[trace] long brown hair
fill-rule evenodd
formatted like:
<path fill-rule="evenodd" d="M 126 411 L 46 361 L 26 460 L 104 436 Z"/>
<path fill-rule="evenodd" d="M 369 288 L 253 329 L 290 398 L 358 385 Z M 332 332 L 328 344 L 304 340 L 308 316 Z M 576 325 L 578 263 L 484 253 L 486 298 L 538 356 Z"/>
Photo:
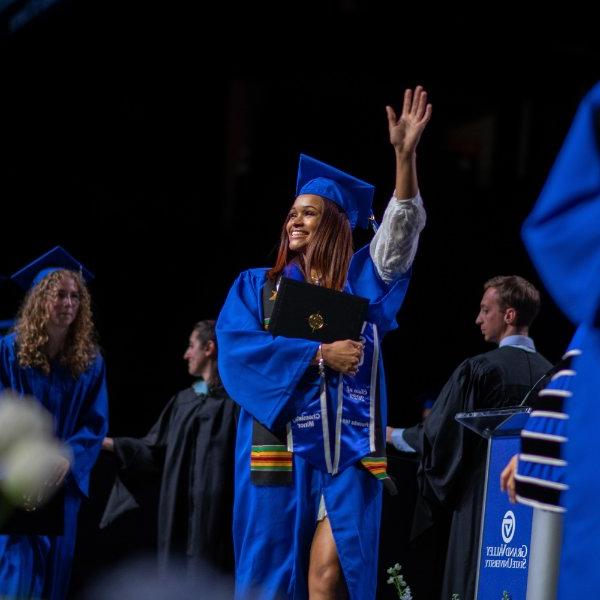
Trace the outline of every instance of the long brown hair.
<path fill-rule="evenodd" d="M 15 326 L 19 365 L 23 367 L 36 367 L 48 375 L 50 371 L 50 364 L 46 349 L 49 339 L 47 328 L 49 320 L 48 300 L 55 294 L 59 284 L 66 277 L 73 279 L 77 285 L 80 296 L 80 301 L 75 321 L 70 325 L 64 347 L 59 356 L 59 362 L 70 370 L 75 377 L 87 370 L 98 353 L 92 318 L 91 299 L 83 278 L 79 273 L 61 268 L 50 273 L 31 289 L 25 298 L 19 312 L 18 320 Z"/>
<path fill-rule="evenodd" d="M 307 280 L 310 280 L 310 274 L 314 271 L 319 274 L 321 285 L 333 289 L 342 290 L 345 284 L 348 270 L 353 251 L 351 226 L 346 215 L 337 204 L 323 197 L 323 210 L 320 221 L 309 246 L 304 254 L 290 250 L 287 229 L 287 218 L 284 223 L 281 232 L 279 249 L 274 267 L 270 269 L 267 275 L 270 280 L 276 279 L 290 262 L 297 259 Z"/>

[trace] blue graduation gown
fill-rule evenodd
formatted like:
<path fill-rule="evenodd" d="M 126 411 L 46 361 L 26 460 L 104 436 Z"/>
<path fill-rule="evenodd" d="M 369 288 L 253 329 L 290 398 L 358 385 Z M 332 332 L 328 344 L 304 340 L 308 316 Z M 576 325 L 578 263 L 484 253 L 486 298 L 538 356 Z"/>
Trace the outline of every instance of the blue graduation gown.
<path fill-rule="evenodd" d="M 90 472 L 99 454 L 102 440 L 107 433 L 108 405 L 104 361 L 99 354 L 87 371 L 76 377 L 55 361 L 48 376 L 37 368 L 20 368 L 15 347 L 15 334 L 0 339 L 0 389 L 12 389 L 21 394 L 34 396 L 53 416 L 56 435 L 70 447 L 73 457 L 71 468 L 65 482 L 65 508 L 64 533 L 60 536 L 32 536 L 6 535 L 0 536 L 0 594 L 10 597 L 39 598 L 58 600 L 66 597 L 76 536 L 77 517 L 81 499 L 87 497 Z"/>
<path fill-rule="evenodd" d="M 577 359 L 581 339 L 585 338 L 585 329 L 580 326 L 569 344 L 561 363 L 561 368 L 532 402 L 532 411 L 521 433 L 522 445 L 516 476 L 516 497 L 518 502 L 537 508 L 557 512 L 565 512 L 561 500 L 561 494 L 566 488 L 564 455 L 548 460 L 549 457 L 534 450 L 525 452 L 523 447 L 531 437 L 542 439 L 546 436 L 554 436 L 546 439 L 561 446 L 564 454 L 564 440 L 568 439 L 569 420 L 563 406 L 562 411 L 556 401 L 571 394 L 577 375 L 576 371 L 571 368 Z M 548 398 L 552 399 L 552 403 L 546 404 Z"/>
<path fill-rule="evenodd" d="M 558 598 L 597 598 L 600 593 L 600 571 L 597 566 L 600 543 L 600 520 L 598 516 L 597 500 L 600 496 L 600 479 L 597 475 L 597 458 L 600 454 L 600 405 L 597 398 L 600 385 L 600 229 L 600 157 L 598 116 L 600 112 L 600 84 L 596 84 L 581 103 L 559 155 L 537 203 L 523 227 L 523 237 L 530 254 L 546 286 L 559 306 L 573 323 L 580 326 L 578 334 L 581 355 L 573 359 L 572 368 L 578 374 L 573 382 L 572 396 L 565 401 L 565 411 L 570 415 L 564 455 L 566 461 L 565 480 L 568 489 L 564 496 L 565 515 Z"/>
<path fill-rule="evenodd" d="M 242 406 L 238 427 L 236 450 L 234 521 L 233 528 L 236 563 L 236 597 L 257 599 L 304 599 L 308 597 L 307 578 L 310 547 L 314 533 L 320 498 L 323 494 L 346 583 L 352 600 L 375 599 L 382 484 L 359 464 L 353 464 L 333 476 L 312 466 L 297 454 L 293 454 L 293 485 L 256 486 L 250 479 L 250 460 L 254 417 L 270 429 L 283 425 L 294 408 L 303 405 L 302 393 L 315 394 L 315 386 L 298 387 L 318 348 L 318 343 L 309 340 L 275 337 L 263 329 L 262 289 L 266 279 L 266 269 L 254 269 L 242 272 L 231 288 L 218 320 L 219 370 L 228 394 Z M 379 279 L 366 246 L 354 255 L 349 271 L 347 291 L 370 299 L 368 320 L 377 326 L 381 339 L 386 332 L 396 327 L 395 316 L 404 298 L 410 277 L 408 272 L 389 286 Z M 381 411 L 381 432 L 385 432 L 386 416 L 385 380 L 382 361 L 379 354 L 378 382 Z M 329 395 L 336 393 L 330 384 Z"/>

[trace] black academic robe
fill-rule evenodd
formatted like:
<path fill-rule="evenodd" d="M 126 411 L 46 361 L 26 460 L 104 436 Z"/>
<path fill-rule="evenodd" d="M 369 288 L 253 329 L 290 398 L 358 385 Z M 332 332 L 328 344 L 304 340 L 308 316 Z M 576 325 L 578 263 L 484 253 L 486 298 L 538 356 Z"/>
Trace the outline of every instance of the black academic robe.
<path fill-rule="evenodd" d="M 413 525 L 413 539 L 426 534 L 430 528 L 450 529 L 440 599 L 449 600 L 457 592 L 462 600 L 474 599 L 477 565 L 477 559 L 484 487 L 487 446 L 485 440 L 456 421 L 455 414 L 462 412 L 519 405 L 530 389 L 552 366 L 543 356 L 514 347 L 506 346 L 466 360 L 456 369 L 441 391 L 430 413 L 423 423 L 404 432 L 404 439 L 422 454 L 418 477 L 420 492 Z M 440 572 L 436 577 L 430 577 L 429 592 L 420 597 L 438 598 Z"/>
<path fill-rule="evenodd" d="M 120 469 L 101 522 L 101 527 L 107 526 L 121 515 L 148 500 L 146 484 L 158 473 L 160 479 L 157 525 L 158 557 L 161 568 L 167 567 L 170 561 L 185 557 L 191 569 L 204 561 L 221 570 L 231 570 L 233 563 L 232 523 L 233 489 L 233 469 L 238 408 L 228 396 L 222 386 L 209 389 L 208 394 L 197 394 L 192 387 L 182 391 L 172 398 L 147 436 L 141 439 L 120 437 L 114 439 L 114 448 Z"/>

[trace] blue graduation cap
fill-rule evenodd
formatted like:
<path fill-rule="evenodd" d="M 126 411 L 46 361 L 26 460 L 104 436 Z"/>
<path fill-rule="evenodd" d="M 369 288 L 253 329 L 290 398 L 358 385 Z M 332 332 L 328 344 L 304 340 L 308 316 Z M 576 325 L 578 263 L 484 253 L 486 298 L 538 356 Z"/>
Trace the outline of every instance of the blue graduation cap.
<path fill-rule="evenodd" d="M 343 209 L 348 217 L 352 230 L 357 225 L 367 228 L 370 220 L 376 230 L 372 209 L 372 202 L 375 189 L 373 185 L 352 176 L 338 169 L 301 153 L 299 165 L 296 191 L 296 195 L 307 194 L 315 194 L 334 202 Z"/>
<path fill-rule="evenodd" d="M 11 280 L 18 284 L 20 287 L 26 290 L 36 285 L 45 277 L 52 272 L 57 270 L 64 269 L 79 272 L 87 283 L 94 278 L 93 274 L 78 261 L 61 247 L 57 246 L 52 249 L 29 264 L 11 276 Z"/>

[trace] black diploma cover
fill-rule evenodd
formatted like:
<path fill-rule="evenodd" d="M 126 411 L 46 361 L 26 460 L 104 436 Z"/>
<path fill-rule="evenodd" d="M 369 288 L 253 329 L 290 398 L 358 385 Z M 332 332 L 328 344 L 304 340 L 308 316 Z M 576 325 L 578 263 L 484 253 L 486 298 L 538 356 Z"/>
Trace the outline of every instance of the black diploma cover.
<path fill-rule="evenodd" d="M 275 335 L 313 340 L 325 343 L 348 339 L 358 341 L 366 317 L 369 301 L 365 298 L 296 280 L 282 277 L 269 323 L 269 332 Z"/>

